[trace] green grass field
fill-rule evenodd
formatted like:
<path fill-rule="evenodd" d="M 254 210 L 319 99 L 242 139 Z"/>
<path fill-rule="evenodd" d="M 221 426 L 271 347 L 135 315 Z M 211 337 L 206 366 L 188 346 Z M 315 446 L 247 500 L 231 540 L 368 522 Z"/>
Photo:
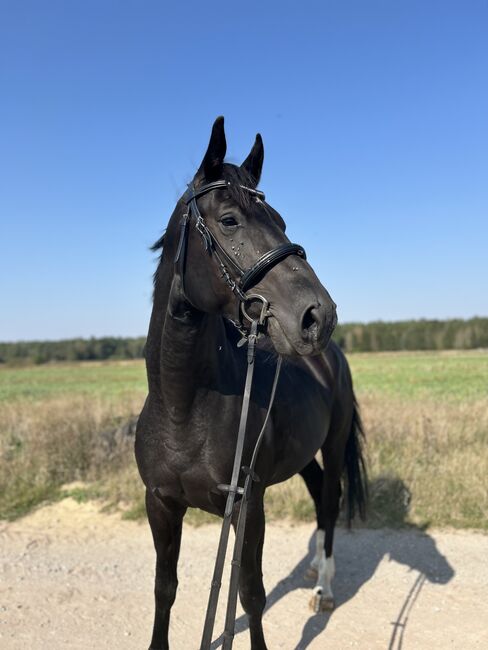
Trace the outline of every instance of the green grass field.
<path fill-rule="evenodd" d="M 369 526 L 404 525 L 488 528 L 488 351 L 459 352 L 369 353 L 350 355 L 349 359 L 367 433 L 371 497 Z M 132 440 L 117 437 L 108 445 L 106 435 L 140 410 L 147 391 L 143 361 L 120 361 L 44 365 L 19 368 L 0 367 L 0 517 L 11 518 L 21 515 L 44 500 L 58 499 L 68 494 L 78 499 L 100 498 L 105 507 L 120 508 L 129 518 L 142 514 L 142 490 L 133 459 Z M 303 520 L 313 520 L 313 507 L 301 479 L 296 477 L 268 491 L 266 503 L 268 517 L 286 517 Z M 194 511 L 192 520 L 197 523 L 206 519 Z M 77 487 L 65 487 L 76 480 Z"/>
<path fill-rule="evenodd" d="M 354 380 L 355 388 L 359 395 L 381 395 L 411 400 L 438 399 L 443 402 L 462 401 L 486 398 L 488 394 L 488 351 L 447 351 L 443 352 L 407 352 L 357 353 L 348 356 Z M 32 400 L 37 401 L 64 396 L 95 396 L 105 398 L 116 398 L 130 393 L 144 396 L 146 392 L 146 379 L 143 361 L 130 361 L 62 363 L 23 367 L 0 367 L 0 401 Z"/>
<path fill-rule="evenodd" d="M 444 352 L 405 352 L 359 353 L 348 356 L 353 376 L 355 387 L 359 395 L 381 395 L 394 398 L 414 400 L 438 400 L 443 403 L 448 402 L 463 402 L 488 398 L 488 351 L 446 351 Z"/>
<path fill-rule="evenodd" d="M 0 367 L 0 401 L 36 401 L 47 400 L 64 396 L 92 396 L 106 398 L 116 398 L 131 393 L 144 396 L 147 388 L 144 365 L 141 360 L 133 361 L 61 363 L 22 367 Z"/>

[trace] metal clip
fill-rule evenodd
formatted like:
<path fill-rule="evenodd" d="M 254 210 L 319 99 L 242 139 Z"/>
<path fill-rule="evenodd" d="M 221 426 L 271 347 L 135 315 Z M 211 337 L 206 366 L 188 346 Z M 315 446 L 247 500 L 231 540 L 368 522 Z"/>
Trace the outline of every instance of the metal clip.
<path fill-rule="evenodd" d="M 205 250 L 208 251 L 211 247 L 212 242 L 210 233 L 201 215 L 200 214 L 197 218 L 195 226 L 197 230 L 201 235 L 204 242 Z"/>
<path fill-rule="evenodd" d="M 228 485 L 226 484 L 218 484 L 217 487 L 220 491 L 225 492 L 231 492 L 239 494 L 243 495 L 242 494 L 244 493 L 244 489 L 241 487 Z"/>
<path fill-rule="evenodd" d="M 243 314 L 251 323 L 254 319 L 248 314 L 246 310 L 245 303 L 251 300 L 259 300 L 262 304 L 260 316 L 258 321 L 259 325 L 263 325 L 266 319 L 270 314 L 268 309 L 269 307 L 269 303 L 262 295 L 258 294 L 245 294 L 245 301 L 241 303 L 241 309 Z"/>

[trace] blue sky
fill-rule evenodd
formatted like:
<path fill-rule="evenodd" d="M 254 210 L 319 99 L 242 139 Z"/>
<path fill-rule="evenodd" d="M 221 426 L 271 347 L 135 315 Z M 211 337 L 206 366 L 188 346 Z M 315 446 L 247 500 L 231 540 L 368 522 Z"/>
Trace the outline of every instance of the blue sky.
<path fill-rule="evenodd" d="M 0 340 L 146 334 L 149 316 L 155 256 L 147 249 L 164 228 L 176 200 L 202 159 L 215 116 L 225 115 L 229 160 L 240 163 L 247 154 L 257 131 L 263 134 L 266 154 L 261 188 L 286 220 L 290 238 L 303 244 L 314 267 L 337 303 L 341 321 L 432 317 L 437 318 L 488 315 L 488 3 L 484 1 L 372 0 L 303 2 L 173 2 L 88 0 L 4 1 L 0 3 L 0 242 Z"/>

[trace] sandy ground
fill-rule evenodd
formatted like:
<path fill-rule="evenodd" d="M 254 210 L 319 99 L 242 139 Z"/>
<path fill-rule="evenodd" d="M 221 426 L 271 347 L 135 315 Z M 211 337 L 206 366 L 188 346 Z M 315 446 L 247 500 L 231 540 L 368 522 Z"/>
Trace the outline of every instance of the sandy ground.
<path fill-rule="evenodd" d="M 267 526 L 264 556 L 264 578 L 269 600 L 264 622 L 269 648 L 291 650 L 358 647 L 363 649 L 454 648 L 488 648 L 488 536 L 473 533 L 372 531 L 338 532 L 336 547 L 337 576 L 334 583 L 337 606 L 333 614 L 313 614 L 308 606 L 312 584 L 303 577 L 311 557 L 311 525 L 271 524 Z M 0 646 L 3 650 L 120 648 L 147 649 L 151 629 L 154 553 L 147 524 L 121 521 L 117 515 L 99 514 L 95 505 L 79 505 L 68 499 L 13 523 L 0 524 Z M 218 535 L 218 526 L 209 525 L 199 528 L 185 527 L 179 569 L 180 586 L 171 621 L 171 649 L 198 649 Z M 240 609 L 234 649 L 249 648 L 248 631 Z M 221 647 L 218 635 L 222 628 L 223 612 L 220 608 L 213 648 Z"/>

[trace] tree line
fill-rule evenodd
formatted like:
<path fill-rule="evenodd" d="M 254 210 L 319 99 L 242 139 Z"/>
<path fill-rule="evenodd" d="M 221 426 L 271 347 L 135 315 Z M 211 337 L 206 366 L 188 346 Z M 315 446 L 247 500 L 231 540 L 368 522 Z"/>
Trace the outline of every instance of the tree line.
<path fill-rule="evenodd" d="M 0 363 L 7 363 L 16 364 L 31 363 L 40 364 L 52 361 L 84 361 L 118 359 L 136 359 L 142 357 L 145 343 L 145 337 L 130 338 L 114 337 L 92 338 L 86 339 L 81 338 L 53 341 L 24 341 L 12 343 L 0 343 Z"/>
<path fill-rule="evenodd" d="M 488 348 L 488 318 L 473 318 L 468 320 L 455 319 L 451 320 L 416 320 L 393 322 L 350 323 L 338 325 L 332 338 L 347 352 L 392 351 L 399 350 L 435 350 Z M 0 363 L 18 364 L 31 363 L 39 364 L 55 361 L 81 361 L 119 359 L 135 359 L 143 357 L 145 337 L 105 337 L 85 339 L 81 338 L 56 341 L 25 341 L 10 343 L 0 343 Z"/>
<path fill-rule="evenodd" d="M 373 322 L 365 324 L 357 323 L 339 324 L 334 333 L 334 339 L 348 352 L 390 351 L 403 350 L 439 350 L 488 348 L 488 318 L 481 318 L 477 317 L 467 320 L 458 319 L 444 320 L 415 320 L 392 322 Z"/>

